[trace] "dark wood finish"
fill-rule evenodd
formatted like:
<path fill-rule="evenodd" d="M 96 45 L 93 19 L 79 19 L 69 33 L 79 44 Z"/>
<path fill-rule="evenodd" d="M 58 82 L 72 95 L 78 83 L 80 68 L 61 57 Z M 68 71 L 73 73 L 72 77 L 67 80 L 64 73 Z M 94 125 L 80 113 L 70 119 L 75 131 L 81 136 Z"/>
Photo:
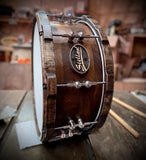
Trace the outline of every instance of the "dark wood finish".
<path fill-rule="evenodd" d="M 99 86 L 94 86 L 88 89 L 84 87 L 79 89 L 74 88 L 62 87 L 58 87 L 57 90 L 57 107 L 56 113 L 57 111 L 56 122 L 56 127 L 58 126 L 67 125 L 68 123 L 68 119 L 69 117 L 75 121 L 77 121 L 77 116 L 82 117 L 83 121 L 85 122 L 90 121 L 94 121 L 96 115 L 98 110 L 101 97 L 101 85 L 97 85 Z M 95 39 L 85 39 L 82 44 L 86 49 L 88 53 L 90 61 L 90 67 L 88 72 L 82 75 L 81 75 L 74 71 L 71 65 L 69 58 L 69 55 L 71 48 L 75 45 L 73 44 L 68 43 L 68 39 L 64 38 L 62 38 L 59 43 L 58 40 L 55 36 L 54 41 L 55 59 L 56 69 L 57 83 L 59 84 L 70 83 L 76 81 L 102 81 L 101 75 L 102 73 L 102 69 L 100 56 L 98 47 Z M 83 31 L 85 35 L 91 35 L 92 33 L 90 29 L 86 26 L 83 24 L 75 24 L 71 25 L 65 25 L 64 32 L 67 33 L 67 31 L 78 33 L 78 32 Z M 52 27 L 53 32 L 58 33 L 62 32 L 63 26 L 62 27 L 61 24 Z M 64 114 L 59 114 L 62 113 Z"/>
<path fill-rule="evenodd" d="M 43 79 L 43 83 L 47 85 L 46 74 L 56 74 L 56 82 L 53 83 L 49 80 L 52 84 L 54 89 L 55 83 L 62 84 L 71 83 L 78 81 L 80 82 L 87 81 L 95 82 L 99 82 L 103 81 L 102 74 L 104 74 L 105 78 L 106 84 L 100 84 L 89 88 L 83 87 L 78 89 L 73 87 L 57 87 L 57 93 L 57 97 L 54 97 L 56 93 L 53 92 L 53 95 L 49 96 L 50 92 L 50 85 L 44 89 L 44 121 L 43 119 L 44 126 L 44 130 L 48 130 L 46 131 L 52 133 L 52 132 L 49 128 L 52 123 L 49 123 L 55 121 L 55 127 L 59 127 L 68 125 L 69 119 L 72 119 L 76 124 L 79 116 L 84 122 L 93 122 L 96 118 L 100 108 L 100 103 L 102 108 L 100 112 L 100 115 L 97 120 L 98 122 L 97 127 L 101 127 L 106 119 L 110 106 L 112 98 L 113 86 L 113 63 L 112 56 L 109 44 L 107 38 L 100 25 L 94 20 L 90 18 L 84 17 L 84 22 L 88 22 L 89 26 L 86 25 L 77 20 L 77 23 L 68 23 L 50 22 L 51 27 L 52 31 L 52 35 L 55 34 L 67 34 L 73 32 L 76 34 L 82 32 L 86 35 L 93 35 L 90 27 L 94 28 L 95 32 L 99 37 L 100 41 L 98 46 L 97 42 L 95 38 L 86 38 L 81 42 L 76 39 L 74 39 L 72 43 L 68 43 L 68 38 L 60 37 L 53 37 L 53 41 L 49 38 L 44 38 L 44 32 L 42 31 L 40 26 L 41 22 L 40 18 L 37 18 L 37 23 L 39 24 L 41 35 L 40 33 L 40 38 L 42 57 Z M 69 56 L 71 49 L 75 44 L 79 44 L 83 46 L 86 50 L 88 54 L 90 62 L 90 66 L 88 71 L 84 74 L 80 74 L 75 71 L 72 66 L 70 62 Z M 103 51 L 103 66 L 102 63 L 99 47 L 101 47 Z M 50 119 L 52 112 L 54 115 L 54 117 Z M 104 95 L 103 102 L 102 101 L 102 94 Z M 102 85 L 105 85 L 104 89 L 102 89 Z M 56 98 L 56 103 L 54 102 Z M 48 136 L 45 140 L 49 138 Z M 45 22 L 46 24 L 46 17 Z"/>
<path fill-rule="evenodd" d="M 141 58 L 146 57 L 146 44 L 145 46 L 146 42 L 146 34 L 133 34 L 135 35 L 131 35 L 129 36 L 131 43 L 131 45 L 129 51 L 129 56 L 132 57 L 143 57 Z"/>
<path fill-rule="evenodd" d="M 140 0 L 139 3 L 136 1 L 131 0 L 125 1 L 124 2 L 120 0 L 109 0 L 111 1 L 105 0 L 88 0 L 88 15 L 89 15 L 98 21 L 100 24 L 104 29 L 104 31 L 106 31 L 109 23 L 116 19 L 117 19 L 121 20 L 122 24 L 122 26 L 129 26 L 129 28 L 134 25 L 137 24 L 143 25 L 143 18 L 144 18 L 146 14 L 146 10 L 145 9 L 146 5 L 145 0 Z"/>
<path fill-rule="evenodd" d="M 104 98 L 102 109 L 102 111 L 101 111 L 98 121 L 100 122 L 96 125 L 99 127 L 101 127 L 104 123 L 108 114 L 110 107 L 112 99 L 113 93 L 114 78 L 113 67 L 113 61 L 111 49 L 109 43 L 107 39 L 107 37 L 102 28 L 98 23 L 98 22 L 93 19 L 89 19 L 90 22 L 94 24 L 97 29 L 97 33 L 100 37 L 102 41 L 102 45 L 104 56 L 105 69 L 106 83 Z"/>

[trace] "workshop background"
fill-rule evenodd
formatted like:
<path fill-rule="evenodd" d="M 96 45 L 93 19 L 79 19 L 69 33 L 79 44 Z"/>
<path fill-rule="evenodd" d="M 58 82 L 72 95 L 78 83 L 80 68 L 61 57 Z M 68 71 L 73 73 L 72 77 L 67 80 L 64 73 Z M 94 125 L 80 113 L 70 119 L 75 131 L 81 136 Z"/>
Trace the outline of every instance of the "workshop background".
<path fill-rule="evenodd" d="M 120 0 L 88 0 L 80 1 L 75 0 L 71 1 L 67 0 L 53 1 L 49 0 L 23 1 L 18 0 L 10 1 L 6 0 L 6 1 L 1 0 L 0 3 L 0 58 L 1 62 L 7 62 L 5 63 L 1 63 L 0 78 L 0 89 L 23 89 L 30 90 L 32 85 L 31 84 L 31 44 L 32 24 L 34 15 L 36 11 L 40 10 L 44 10 L 49 13 L 57 13 L 64 12 L 66 15 L 71 14 L 79 16 L 83 14 L 87 14 L 91 16 L 97 20 L 101 25 L 106 33 L 109 35 L 109 39 L 113 53 L 114 62 L 115 80 L 115 90 L 125 90 L 144 89 L 145 85 L 146 69 L 145 71 L 146 41 L 145 33 L 146 27 L 146 17 L 145 19 L 146 12 L 145 8 L 146 4 L 144 0 L 137 1 L 135 0 L 122 1 Z"/>
<path fill-rule="evenodd" d="M 28 0 L 23 1 L 17 0 L 12 1 L 8 0 L 1 0 L 0 3 L 0 61 L 2 62 L 0 68 L 0 89 L 23 89 L 30 90 L 32 85 L 31 82 L 31 46 L 32 24 L 34 15 L 36 11 L 40 10 L 44 10 L 49 13 L 59 13 L 63 12 L 67 15 L 72 14 L 78 16 L 85 14 L 89 15 L 98 21 L 108 35 L 109 41 L 112 49 L 114 61 L 115 81 L 115 90 L 133 90 L 138 89 L 142 90 L 145 89 L 146 83 L 145 79 L 146 77 L 146 63 L 145 59 L 146 55 L 146 9 L 145 11 L 146 4 L 144 0 L 136 1 L 138 0 L 130 0 L 126 1 L 116 0 L 71 0 L 73 1 L 65 0 L 54 1 L 48 0 L 34 0 L 36 1 Z"/>
<path fill-rule="evenodd" d="M 66 15 L 72 15 L 77 16 L 88 15 L 97 20 L 104 30 L 107 35 L 112 50 L 114 65 L 114 77 L 115 81 L 114 86 L 114 96 L 117 98 L 130 105 L 130 107 L 135 108 L 141 111 L 142 117 L 120 106 L 120 105 L 112 101 L 112 109 L 138 132 L 136 138 L 125 129 L 109 114 L 105 124 L 100 130 L 90 135 L 90 140 L 94 151 L 95 157 L 89 154 L 87 159 L 92 159 L 111 160 L 121 159 L 135 160 L 142 160 L 146 159 L 146 122 L 145 118 L 146 108 L 146 45 L 146 0 L 34 0 L 1 0 L 0 3 L 0 104 L 6 106 L 8 105 L 18 110 L 26 105 L 29 106 L 32 101 L 30 97 L 32 86 L 31 52 L 32 44 L 32 33 L 33 19 L 37 11 L 42 10 L 52 14 L 64 13 Z M 81 159 L 85 159 L 85 157 L 81 158 L 78 152 L 82 146 L 79 145 L 80 140 L 74 142 L 71 152 L 68 147 L 71 142 L 52 145 L 54 146 L 47 146 L 48 148 L 35 148 L 21 151 L 20 153 L 17 141 L 16 134 L 12 125 L 14 125 L 14 120 L 18 121 L 24 120 L 20 114 L 17 120 L 15 119 L 16 115 L 14 115 L 6 121 L 6 126 L 1 122 L 0 139 L 0 154 L 3 159 L 9 159 L 18 154 L 18 157 L 25 156 L 31 158 L 36 156 L 35 149 L 36 149 L 38 158 L 42 159 L 46 159 L 48 153 L 51 159 L 69 159 L 74 158 Z M 62 151 L 66 150 L 66 158 L 63 157 L 59 151 L 59 146 Z M 73 150 L 76 155 L 71 158 L 72 152 Z M 10 148 L 12 142 L 15 147 Z M 58 150 L 55 151 L 56 147 Z M 54 157 L 55 153 L 57 156 Z"/>

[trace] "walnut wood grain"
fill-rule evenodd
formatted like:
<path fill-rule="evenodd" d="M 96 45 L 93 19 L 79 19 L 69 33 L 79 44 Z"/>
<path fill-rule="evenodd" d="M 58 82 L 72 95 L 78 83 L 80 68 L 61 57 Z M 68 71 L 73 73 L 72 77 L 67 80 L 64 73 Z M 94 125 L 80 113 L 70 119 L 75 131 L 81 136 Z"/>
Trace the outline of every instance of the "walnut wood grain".
<path fill-rule="evenodd" d="M 52 21 L 50 22 L 52 34 L 67 34 L 72 32 L 77 33 L 82 32 L 86 35 L 93 35 L 91 28 L 92 26 L 99 37 L 99 44 L 95 38 L 85 38 L 82 42 L 77 39 L 73 39 L 73 40 L 70 44 L 67 37 L 59 37 L 54 36 L 52 42 L 49 38 L 45 39 L 42 34 L 40 38 L 42 57 L 43 83 L 48 85 L 44 92 L 44 108 L 43 127 L 47 134 L 47 137 L 43 136 L 43 141 L 49 140 L 54 136 L 58 135 L 58 132 L 54 132 L 54 128 L 68 125 L 70 119 L 72 119 L 76 124 L 79 116 L 83 122 L 93 122 L 98 118 L 96 127 L 101 127 L 104 123 L 108 114 L 110 108 L 113 92 L 113 63 L 111 51 L 107 38 L 100 25 L 94 20 L 90 18 L 84 17 L 83 21 L 90 25 L 89 26 L 83 23 L 78 22 L 70 24 L 68 23 L 61 23 L 57 21 Z M 86 50 L 90 61 L 90 65 L 89 69 L 86 73 L 82 74 L 77 73 L 73 68 L 70 61 L 69 57 L 71 49 L 75 44 L 79 44 L 83 46 Z M 103 75 L 105 78 L 106 84 L 101 84 L 89 87 L 91 88 L 82 87 L 78 89 L 74 87 L 59 86 L 55 87 L 56 84 L 61 84 L 72 83 L 76 81 L 82 82 L 87 81 L 96 82 L 103 81 Z M 101 48 L 102 50 L 103 61 L 101 57 Z M 97 112 L 99 114 L 97 117 Z"/>

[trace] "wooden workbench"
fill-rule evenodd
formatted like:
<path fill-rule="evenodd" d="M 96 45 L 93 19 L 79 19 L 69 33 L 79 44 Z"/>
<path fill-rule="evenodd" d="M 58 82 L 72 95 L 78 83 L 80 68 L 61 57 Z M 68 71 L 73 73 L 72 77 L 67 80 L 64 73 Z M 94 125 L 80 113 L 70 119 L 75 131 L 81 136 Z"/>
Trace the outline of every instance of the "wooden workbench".
<path fill-rule="evenodd" d="M 142 160 L 146 159 L 146 119 L 142 118 L 130 111 L 122 107 L 116 103 L 112 101 L 112 109 L 132 127 L 137 131 L 139 132 L 140 136 L 138 139 L 134 138 L 130 133 L 109 114 L 107 119 L 104 125 L 100 130 L 95 132 L 95 133 L 90 135 L 90 138 L 96 157 L 99 157 L 99 160 Z M 114 95 L 116 97 L 137 109 L 146 113 L 146 105 L 129 93 L 131 92 L 124 91 L 122 92 L 118 91 L 120 92 L 115 92 Z"/>
<path fill-rule="evenodd" d="M 58 142 L 42 145 L 37 146 L 21 150 L 19 148 L 15 127 L 15 123 L 22 122 L 34 119 L 33 113 L 32 100 L 32 93 L 30 90 L 25 96 L 25 92 L 21 99 L 20 97 L 20 105 L 18 102 L 18 116 L 13 118 L 11 123 L 7 129 L 3 139 L 1 140 L 0 145 L 0 159 L 4 160 L 15 159 L 27 160 L 32 159 L 40 160 L 44 159 L 55 160 L 84 160 L 88 159 L 106 160 L 141 160 L 146 159 L 146 120 L 123 108 L 117 104 L 113 102 L 112 105 L 112 109 L 128 123 L 140 133 L 139 139 L 136 139 L 124 128 L 114 119 L 109 115 L 103 127 L 93 133 L 88 136 L 82 136 L 76 137 Z M 140 101 L 134 97 L 128 92 L 114 92 L 115 96 L 120 99 L 140 110 L 146 113 L 146 106 Z M 17 95 L 14 99 L 18 101 Z M 1 91 L 0 93 L 1 95 L 3 91 Z M 6 99 L 9 101 L 9 98 Z M 6 91 L 9 93 L 10 91 Z"/>

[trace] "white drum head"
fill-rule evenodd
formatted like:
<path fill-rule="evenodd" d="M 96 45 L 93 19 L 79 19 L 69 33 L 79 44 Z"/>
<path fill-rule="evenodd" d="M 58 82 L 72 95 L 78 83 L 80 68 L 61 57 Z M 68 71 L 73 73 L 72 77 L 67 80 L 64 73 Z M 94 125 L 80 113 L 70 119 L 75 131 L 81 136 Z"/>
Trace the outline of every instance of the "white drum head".
<path fill-rule="evenodd" d="M 41 56 L 40 39 L 39 35 L 38 26 L 36 22 L 34 29 L 33 46 L 33 74 L 34 96 L 35 109 L 37 122 L 39 131 L 40 131 L 40 137 L 42 133 L 43 121 L 43 90 L 42 69 Z"/>

